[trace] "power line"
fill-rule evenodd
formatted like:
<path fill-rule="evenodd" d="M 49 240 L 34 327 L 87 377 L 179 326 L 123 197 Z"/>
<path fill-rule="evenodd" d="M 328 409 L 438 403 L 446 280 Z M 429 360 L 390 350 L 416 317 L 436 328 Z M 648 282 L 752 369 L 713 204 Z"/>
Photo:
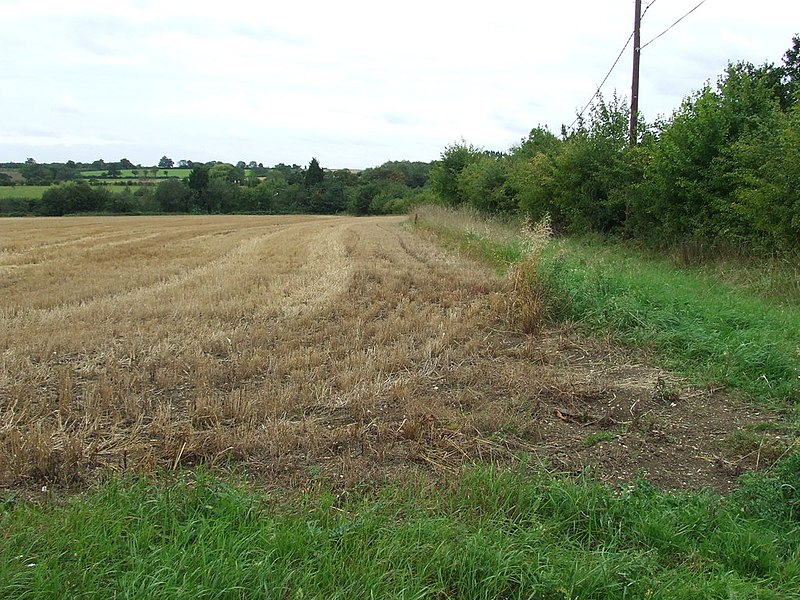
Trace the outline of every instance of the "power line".
<path fill-rule="evenodd" d="M 666 29 L 646 43 L 640 47 L 643 49 L 664 35 L 683 20 L 704 4 L 708 0 L 702 0 L 696 5 L 692 9 L 682 16 Z M 656 0 L 653 1 L 648 7 L 652 5 Z"/>
<path fill-rule="evenodd" d="M 580 119 L 591 104 L 593 100 L 597 97 L 601 90 L 615 68 L 631 41 L 634 35 L 632 31 L 624 46 L 604 78 L 592 96 L 577 116 L 574 121 L 570 124 L 569 129 L 572 129 L 573 127 Z"/>
<path fill-rule="evenodd" d="M 594 100 L 599 94 L 602 88 L 619 62 L 624 53 L 634 36 L 635 31 L 630 34 L 625 44 L 607 73 L 589 100 L 584 106 L 570 125 L 568 129 L 572 129 L 577 122 L 578 122 Z M 682 16 L 666 29 L 639 48 L 640 51 L 664 35 L 706 2 L 708 0 L 702 0 L 694 7 Z M 645 16 L 648 11 L 658 0 L 652 0 L 647 5 L 642 13 L 641 18 Z"/>

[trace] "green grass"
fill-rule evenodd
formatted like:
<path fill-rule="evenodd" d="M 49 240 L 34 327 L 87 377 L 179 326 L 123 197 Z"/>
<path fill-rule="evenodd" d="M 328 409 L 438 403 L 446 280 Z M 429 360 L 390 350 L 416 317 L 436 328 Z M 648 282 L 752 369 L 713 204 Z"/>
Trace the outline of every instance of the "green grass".
<path fill-rule="evenodd" d="M 40 199 L 45 190 L 49 189 L 49 186 L 26 186 L 18 185 L 16 186 L 0 186 L 0 199 L 7 199 L 11 198 L 24 199 Z"/>
<path fill-rule="evenodd" d="M 544 255 L 539 274 L 547 289 L 554 314 L 559 318 L 571 320 L 583 329 L 610 336 L 626 344 L 651 349 L 663 365 L 680 373 L 728 386 L 760 399 L 800 401 L 800 302 L 797 298 L 777 304 L 744 287 L 727 282 L 698 268 L 679 268 L 666 259 L 648 256 L 634 249 L 591 239 L 564 239 L 554 243 Z"/>
<path fill-rule="evenodd" d="M 593 238 L 563 238 L 553 242 L 543 252 L 535 274 L 545 290 L 551 318 L 569 321 L 586 333 L 606 336 L 626 345 L 649 350 L 661 365 L 703 383 L 724 385 L 760 400 L 800 402 L 800 284 L 797 280 L 798 266 L 790 261 L 760 261 L 750 260 L 705 262 L 691 267 L 678 267 L 674 260 L 624 245 Z M 419 207 L 420 226 L 433 230 L 448 245 L 490 263 L 501 271 L 520 259 L 520 228 L 484 220 L 470 211 L 456 211 L 434 207 Z"/>
<path fill-rule="evenodd" d="M 140 168 L 138 169 L 121 169 L 119 179 L 152 179 L 152 168 Z M 192 169 L 188 168 L 173 168 L 171 169 L 157 169 L 155 177 L 159 179 L 168 178 L 187 178 L 191 173 Z M 87 170 L 79 172 L 84 177 L 101 178 L 105 178 L 109 170 L 105 169 L 103 170 Z M 245 175 L 249 176 L 253 170 L 245 168 Z"/>
<path fill-rule="evenodd" d="M 119 179 L 147 179 L 151 178 L 152 169 L 142 168 L 138 169 L 121 169 Z M 181 178 L 188 177 L 191 172 L 191 169 L 172 168 L 174 169 L 157 169 L 155 176 L 157 178 Z M 80 172 L 81 176 L 86 177 L 92 177 L 97 178 L 106 176 L 109 170 L 105 169 L 103 170 L 88 170 Z"/>
<path fill-rule="evenodd" d="M 573 480 L 544 471 L 522 467 L 513 473 L 479 469 L 466 472 L 446 490 L 435 491 L 422 485 L 387 487 L 378 492 L 350 493 L 345 501 L 324 489 L 289 502 L 204 475 L 167 484 L 145 480 L 115 480 L 84 496 L 73 498 L 62 505 L 7 501 L 0 505 L 0 556 L 0 595 L 4 598 L 106 597 L 151 598 L 671 598 L 800 598 L 800 522 L 792 511 L 770 511 L 779 502 L 767 494 L 775 482 L 763 478 L 746 488 L 750 496 L 722 498 L 700 492 L 664 496 L 642 482 L 620 491 L 586 480 Z"/>
<path fill-rule="evenodd" d="M 49 186 L 0 186 L 0 201 L 9 200 L 39 200 L 45 191 L 49 189 Z M 117 185 L 109 184 L 104 187 L 111 193 L 121 193 L 127 189 L 132 193 L 143 186 L 137 185 Z"/>

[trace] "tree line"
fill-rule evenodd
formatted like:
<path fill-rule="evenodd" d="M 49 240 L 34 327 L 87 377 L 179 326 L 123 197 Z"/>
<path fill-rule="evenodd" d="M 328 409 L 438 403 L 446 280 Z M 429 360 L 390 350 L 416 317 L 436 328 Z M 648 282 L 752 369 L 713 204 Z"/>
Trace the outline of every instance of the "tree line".
<path fill-rule="evenodd" d="M 507 152 L 485 151 L 463 141 L 446 147 L 431 173 L 431 187 L 444 202 L 451 205 L 465 204 L 489 213 L 521 214 L 536 219 L 548 213 L 556 230 L 569 233 L 592 232 L 641 240 L 652 245 L 696 244 L 703 247 L 743 247 L 760 252 L 779 253 L 795 250 L 800 239 L 800 38 L 795 36 L 781 63 L 758 66 L 745 62 L 731 63 L 717 81 L 686 97 L 670 118 L 647 124 L 640 118 L 636 145 L 628 144 L 629 107 L 617 97 L 596 100 L 587 117 L 579 119 L 574 130 L 562 129 L 560 138 L 540 126 Z"/>
<path fill-rule="evenodd" d="M 279 164 L 271 168 L 229 163 L 195 163 L 187 178 L 165 178 L 156 184 L 123 187 L 121 191 L 113 191 L 106 185 L 95 185 L 84 179 L 67 180 L 46 188 L 40 199 L 12 198 L 0 199 L 0 214 L 55 216 L 85 213 L 138 214 L 171 213 L 215 214 L 228 213 L 281 214 L 307 213 L 332 214 L 347 212 L 355 215 L 402 213 L 413 203 L 434 201 L 426 186 L 431 163 L 404 161 L 389 161 L 380 166 L 356 172 L 348 170 L 324 170 L 315 157 L 307 167 Z"/>
<path fill-rule="evenodd" d="M 539 126 L 526 137 L 506 152 L 484 150 L 462 141 L 448 146 L 434 163 L 394 161 L 361 172 L 324 170 L 315 158 L 306 167 L 280 164 L 268 169 L 257 163 L 194 163 L 182 159 L 177 166 L 192 169 L 187 179 L 167 179 L 153 185 L 111 194 L 106 187 L 92 186 L 75 176 L 84 165 L 77 163 L 38 165 L 30 158 L 22 168 L 24 177 L 65 181 L 48 189 L 40 200 L 0 200 L 0 213 L 58 215 L 87 212 L 132 213 L 324 213 L 381 214 L 402 212 L 415 203 L 436 201 L 451 205 L 469 205 L 483 212 L 538 218 L 548 214 L 556 231 L 568 233 L 595 233 L 636 239 L 655 246 L 694 244 L 703 247 L 743 247 L 760 252 L 781 253 L 795 250 L 800 236 L 800 38 L 795 36 L 781 63 L 756 66 L 746 62 L 731 63 L 714 85 L 709 84 L 685 98 L 671 116 L 648 124 L 640 115 L 636 144 L 628 144 L 629 107 L 618 97 L 596 100 L 588 114 L 558 136 Z M 131 168 L 125 158 L 117 164 L 93 162 L 90 167 Z M 158 168 L 171 168 L 174 162 L 164 155 Z"/>

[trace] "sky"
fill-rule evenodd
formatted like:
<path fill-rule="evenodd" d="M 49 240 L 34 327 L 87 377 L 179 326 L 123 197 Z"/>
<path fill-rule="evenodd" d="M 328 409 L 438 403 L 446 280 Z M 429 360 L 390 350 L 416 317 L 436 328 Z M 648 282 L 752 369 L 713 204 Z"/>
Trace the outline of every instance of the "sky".
<path fill-rule="evenodd" d="M 634 0 L 488 1 L 410 0 L 388 3 L 362 0 L 275 2 L 271 0 L 214 2 L 104 0 L 32 1 L 0 0 L 0 162 L 21 161 L 54 162 L 128 159 L 137 164 L 154 165 L 164 155 L 177 160 L 306 164 L 315 156 L 327 168 L 367 168 L 391 160 L 435 161 L 447 145 L 462 140 L 488 150 L 507 150 L 539 125 L 559 134 L 594 93 L 633 29 Z M 709 0 L 641 52 L 640 109 L 647 120 L 670 115 L 683 98 L 717 79 L 729 62 L 778 63 L 800 29 L 800 3 L 796 0 Z M 644 0 L 643 45 L 697 5 L 699 0 Z M 631 53 L 629 46 L 602 92 L 630 98 Z"/>

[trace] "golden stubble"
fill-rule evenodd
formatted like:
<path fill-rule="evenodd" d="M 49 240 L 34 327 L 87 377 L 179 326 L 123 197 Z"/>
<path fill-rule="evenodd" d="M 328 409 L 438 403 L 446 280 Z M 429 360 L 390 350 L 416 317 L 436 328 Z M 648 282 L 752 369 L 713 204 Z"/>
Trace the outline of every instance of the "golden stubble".
<path fill-rule="evenodd" d="M 253 477 L 271 481 L 307 481 L 319 477 L 347 485 L 358 481 L 391 479 L 422 471 L 448 476 L 469 463 L 513 460 L 522 453 L 548 456 L 558 464 L 574 464 L 569 455 L 581 450 L 587 429 L 568 416 L 591 413 L 617 429 L 652 403 L 652 388 L 663 372 L 634 364 L 602 343 L 583 341 L 556 329 L 542 330 L 538 299 L 517 295 L 522 276 L 504 278 L 468 259 L 445 250 L 402 218 L 216 216 L 29 219 L 0 219 L 0 486 L 23 486 L 45 482 L 80 486 L 108 473 L 170 470 L 205 464 L 217 468 L 244 468 Z M 527 305 L 534 308 L 528 321 L 518 319 Z M 625 398 L 631 411 L 615 408 Z"/>
<path fill-rule="evenodd" d="M 482 268 L 454 257 L 413 233 L 400 218 L 248 217 L 25 219 L 3 221 L 0 248 L 0 408 L 0 481 L 6 485 L 27 481 L 83 481 L 99 472 L 164 468 L 235 460 L 276 475 L 321 464 L 382 463 L 402 463 L 421 454 L 418 446 L 438 428 L 453 432 L 471 422 L 438 384 L 450 368 L 467 363 L 482 344 L 475 330 L 489 319 L 500 282 Z"/>

